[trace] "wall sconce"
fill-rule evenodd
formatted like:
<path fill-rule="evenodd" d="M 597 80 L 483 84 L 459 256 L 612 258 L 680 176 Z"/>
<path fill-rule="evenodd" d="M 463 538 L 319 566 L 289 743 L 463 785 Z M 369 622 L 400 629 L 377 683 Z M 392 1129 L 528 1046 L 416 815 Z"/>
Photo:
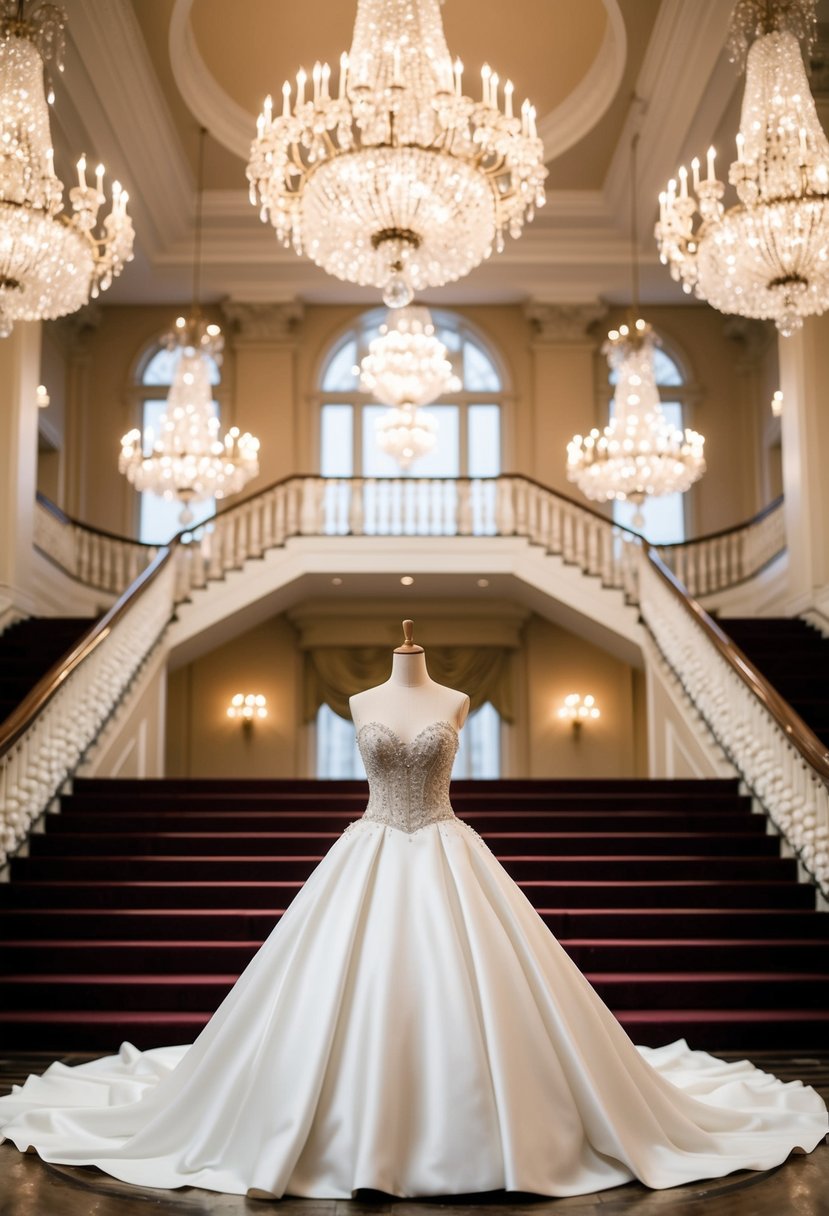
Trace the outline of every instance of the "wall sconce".
<path fill-rule="evenodd" d="M 583 697 L 579 694 L 573 693 L 565 697 L 563 705 L 558 709 L 558 717 L 563 720 L 567 720 L 571 722 L 574 739 L 578 739 L 584 722 L 589 719 L 599 719 L 600 711 L 596 705 L 594 696 L 588 694 Z"/>
<path fill-rule="evenodd" d="M 264 719 L 268 716 L 266 696 L 259 694 L 247 694 L 237 693 L 232 698 L 226 713 L 229 719 L 241 721 L 243 729 L 250 730 L 255 719 Z"/>
<path fill-rule="evenodd" d="M 50 397 L 45 385 L 42 384 L 37 386 L 36 391 L 36 403 L 38 408 L 48 408 L 50 404 Z"/>
<path fill-rule="evenodd" d="M 782 417 L 783 403 L 784 399 L 782 390 L 777 389 L 773 394 L 771 402 L 771 409 L 772 415 L 776 418 Z"/>

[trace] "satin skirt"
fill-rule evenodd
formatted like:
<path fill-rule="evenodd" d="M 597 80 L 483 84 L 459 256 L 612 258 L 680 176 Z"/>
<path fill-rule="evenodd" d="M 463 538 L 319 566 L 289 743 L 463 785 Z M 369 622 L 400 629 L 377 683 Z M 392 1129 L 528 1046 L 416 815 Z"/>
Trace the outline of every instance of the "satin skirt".
<path fill-rule="evenodd" d="M 726 1064 L 679 1042 L 657 1049 L 636 1048 L 481 839 L 458 819 L 433 824 L 412 835 L 362 819 L 335 843 L 194 1044 L 140 1051 L 125 1043 L 118 1055 L 70 1068 L 58 1063 L 0 1100 L 0 1136 L 50 1162 L 94 1166 L 127 1183 L 160 1188 L 187 1186 L 258 1196 L 350 1197 L 361 1187 L 407 1197 L 512 1190 L 556 1197 L 589 1193 L 639 1179 L 650 1188 L 665 1188 L 742 1169 L 764 1170 L 782 1163 L 793 1149 L 812 1150 L 827 1133 L 827 1111 L 818 1093 L 798 1082 L 784 1083 L 745 1062 Z"/>

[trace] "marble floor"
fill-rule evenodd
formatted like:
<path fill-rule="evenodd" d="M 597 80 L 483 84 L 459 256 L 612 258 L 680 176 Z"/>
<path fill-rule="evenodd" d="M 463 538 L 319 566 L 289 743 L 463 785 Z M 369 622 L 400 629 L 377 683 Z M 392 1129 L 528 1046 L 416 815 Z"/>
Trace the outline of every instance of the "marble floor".
<path fill-rule="evenodd" d="M 829 1144 L 825 1143 L 807 1157 L 794 1157 L 778 1169 L 764 1173 L 746 1172 L 657 1193 L 634 1183 L 597 1194 L 554 1200 L 500 1193 L 433 1200 L 397 1200 L 370 1192 L 353 1201 L 282 1199 L 278 1204 L 279 1216 L 378 1216 L 428 1216 L 433 1213 L 461 1216 L 484 1208 L 488 1216 L 500 1214 L 543 1216 L 823 1216 L 829 1216 Z M 265 1213 L 276 1204 L 190 1189 L 174 1192 L 128 1187 L 95 1170 L 43 1164 L 34 1154 L 21 1155 L 9 1144 L 0 1145 L 0 1216 L 238 1216 Z M 750 1057 L 757 1065 L 785 1079 L 801 1078 L 829 1100 L 829 1050 L 809 1053 L 753 1052 Z M 0 1094 L 32 1072 L 41 1072 L 55 1056 L 42 1053 L 3 1054 L 0 1048 Z M 76 1053 L 60 1057 L 67 1065 L 93 1057 Z M 723 1052 L 723 1059 L 740 1059 L 740 1053 Z"/>

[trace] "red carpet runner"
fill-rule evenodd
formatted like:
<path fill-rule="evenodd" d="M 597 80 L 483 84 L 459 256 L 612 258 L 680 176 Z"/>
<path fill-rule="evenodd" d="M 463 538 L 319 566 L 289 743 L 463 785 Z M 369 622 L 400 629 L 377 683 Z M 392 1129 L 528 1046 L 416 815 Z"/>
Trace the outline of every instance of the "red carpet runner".
<path fill-rule="evenodd" d="M 85 780 L 31 843 L 31 856 L 13 861 L 11 883 L 0 885 L 0 1044 L 8 1049 L 114 1050 L 125 1037 L 142 1047 L 192 1041 L 323 853 L 366 803 L 365 786 L 355 782 L 125 781 Z M 696 1047 L 725 1049 L 826 1046 L 829 1026 L 829 914 L 815 912 L 813 888 L 796 882 L 795 861 L 780 858 L 778 845 L 732 781 L 505 781 L 454 783 L 452 793 L 455 811 L 479 831 L 637 1043 L 655 1044 L 684 1036 Z"/>

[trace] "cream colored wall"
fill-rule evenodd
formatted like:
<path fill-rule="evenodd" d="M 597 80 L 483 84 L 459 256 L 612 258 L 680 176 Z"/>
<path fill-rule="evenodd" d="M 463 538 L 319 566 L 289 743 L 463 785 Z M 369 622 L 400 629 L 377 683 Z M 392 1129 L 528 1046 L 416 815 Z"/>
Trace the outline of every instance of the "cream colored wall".
<path fill-rule="evenodd" d="M 173 673 L 168 679 L 166 770 L 168 776 L 279 778 L 303 775 L 303 758 L 296 753 L 301 745 L 299 681 L 301 670 L 295 632 L 285 617 L 276 617 Z M 249 732 L 227 717 L 227 707 L 236 692 L 265 694 L 268 704 L 268 719 L 256 722 Z"/>
<path fill-rule="evenodd" d="M 171 674 L 168 681 L 166 763 L 167 776 L 311 777 L 307 730 L 301 725 L 301 657 L 298 634 L 284 616 L 276 617 Z M 516 723 L 508 729 L 505 775 L 520 777 L 643 776 L 647 772 L 645 704 L 638 672 L 587 642 L 535 615 L 524 626 L 515 659 Z M 571 691 L 594 692 L 603 717 L 585 727 L 578 743 L 555 714 L 562 700 Z M 227 718 L 226 709 L 232 695 L 236 692 L 263 692 L 268 698 L 269 718 L 246 735 L 240 726 Z M 326 621 L 318 606 L 314 618 L 314 644 L 325 644 Z M 341 640 L 341 620 L 330 620 L 331 635 Z M 357 601 L 349 607 L 349 619 L 360 620 Z M 364 602 L 367 617 L 376 610 L 376 601 Z M 507 643 L 514 641 L 512 625 Z M 301 606 L 291 612 L 302 616 Z"/>
<path fill-rule="evenodd" d="M 708 473 L 688 495 L 689 535 L 713 531 L 748 519 L 770 496 L 774 478 L 767 468 L 764 410 L 775 373 L 769 350 L 727 319 L 705 306 L 646 309 L 648 318 L 685 357 L 695 388 L 688 422 L 705 434 Z M 565 446 L 574 433 L 606 422 L 605 363 L 598 350 L 607 327 L 624 314 L 612 311 L 586 333 L 561 337 L 554 325 L 541 335 L 521 304 L 459 309 L 501 356 L 510 388 L 505 395 L 504 469 L 526 474 L 578 498 L 565 475 Z M 274 306 L 271 320 L 251 311 L 259 306 L 228 306 L 242 310 L 243 320 L 231 324 L 216 311 L 228 337 L 224 370 L 223 422 L 251 430 L 261 439 L 260 475 L 247 492 L 295 472 L 312 472 L 317 467 L 318 427 L 315 387 L 320 366 L 333 340 L 363 309 L 356 307 L 308 306 L 297 321 L 281 306 Z M 139 354 L 175 317 L 177 309 L 166 307 L 101 307 L 98 328 L 82 331 L 70 352 L 67 379 L 67 510 L 88 522 L 115 530 L 134 531 L 137 518 L 136 495 L 116 469 L 120 437 L 139 417 L 129 381 Z"/>
<path fill-rule="evenodd" d="M 527 624 L 524 631 L 525 697 L 522 722 L 517 723 L 518 740 L 525 734 L 527 751 L 524 771 L 516 775 L 538 778 L 553 777 L 631 777 L 645 775 L 642 763 L 644 708 L 639 689 L 634 686 L 634 669 L 573 634 L 535 615 Z M 567 695 L 574 692 L 594 695 L 602 717 L 584 724 L 577 739 L 570 724 L 558 719 L 558 710 Z"/>

